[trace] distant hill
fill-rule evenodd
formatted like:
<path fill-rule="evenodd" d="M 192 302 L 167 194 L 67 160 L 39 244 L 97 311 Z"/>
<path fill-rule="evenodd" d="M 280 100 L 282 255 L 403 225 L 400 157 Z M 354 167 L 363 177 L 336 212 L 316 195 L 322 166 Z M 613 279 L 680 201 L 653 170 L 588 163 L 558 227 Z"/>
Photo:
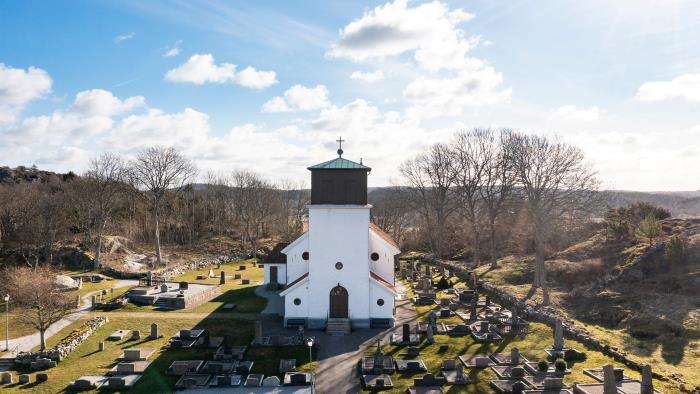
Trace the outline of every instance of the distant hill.
<path fill-rule="evenodd" d="M 29 167 L 19 166 L 15 168 L 5 166 L 0 168 L 0 184 L 37 183 L 53 183 L 67 180 L 76 176 L 72 171 L 65 174 L 57 173 L 48 171 L 40 170 L 35 167 Z"/>

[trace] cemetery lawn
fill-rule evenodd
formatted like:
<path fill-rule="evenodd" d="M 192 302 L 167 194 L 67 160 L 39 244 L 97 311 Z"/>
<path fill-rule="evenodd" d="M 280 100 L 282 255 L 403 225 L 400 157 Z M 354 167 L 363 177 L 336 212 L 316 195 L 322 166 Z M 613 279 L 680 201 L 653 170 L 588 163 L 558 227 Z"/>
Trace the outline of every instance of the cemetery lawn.
<path fill-rule="evenodd" d="M 598 309 L 614 311 L 620 308 L 627 308 L 640 317 L 634 324 L 643 326 L 647 329 L 659 330 L 665 333 L 655 338 L 634 338 L 626 328 L 604 326 L 584 318 L 593 307 L 588 302 L 581 305 L 567 305 L 564 300 L 570 289 L 559 287 L 550 278 L 551 306 L 564 318 L 575 321 L 577 325 L 585 328 L 603 343 L 626 352 L 630 358 L 639 363 L 647 363 L 653 366 L 653 371 L 667 376 L 671 374 L 680 375 L 689 387 L 700 386 L 700 334 L 700 299 L 700 293 L 694 298 L 664 292 L 645 283 L 617 285 L 616 290 L 606 290 L 609 303 L 594 306 Z M 480 278 L 521 299 L 525 299 L 529 290 L 532 277 L 532 265 L 530 261 L 505 259 L 500 262 L 500 268 L 491 271 L 487 265 L 477 268 Z M 666 328 L 674 319 L 682 324 L 690 334 L 677 336 L 671 329 Z M 539 291 L 527 301 L 531 304 L 541 303 L 541 292 Z M 633 305 L 643 299 L 644 308 L 635 309 Z M 657 278 L 654 282 L 662 283 L 664 278 Z M 551 271 L 553 262 L 548 262 Z M 674 392 L 667 388 L 663 392 Z M 690 335 L 694 331 L 697 335 Z"/>
<path fill-rule="evenodd" d="M 177 377 L 167 375 L 166 370 L 174 360 L 196 359 L 211 360 L 215 349 L 162 349 L 170 337 L 180 329 L 193 328 L 209 329 L 213 336 L 231 335 L 232 345 L 249 345 L 253 337 L 254 319 L 231 319 L 158 317 L 159 313 L 150 313 L 148 317 L 137 316 L 131 317 L 110 317 L 110 321 L 99 329 L 65 359 L 55 368 L 45 371 L 50 376 L 47 383 L 35 384 L 35 373 L 30 373 L 32 383 L 24 385 L 15 384 L 3 387 L 3 392 L 14 393 L 30 392 L 43 393 L 63 393 L 71 382 L 83 375 L 103 375 L 117 363 L 117 359 L 126 348 L 136 347 L 156 349 L 156 353 L 149 359 L 153 362 L 130 393 L 141 393 L 148 394 L 173 392 Z M 278 372 L 279 360 L 283 358 L 296 358 L 298 368 L 305 371 L 315 369 L 316 362 L 308 363 L 308 348 L 304 346 L 283 348 L 249 348 L 245 358 L 254 361 L 254 372 L 282 376 Z M 143 340 L 129 341 L 130 334 L 121 341 L 106 341 L 107 336 L 119 329 L 140 330 Z M 82 324 L 84 319 L 65 328 L 46 342 L 50 348 Z M 147 336 L 152 322 L 158 323 L 162 338 L 148 341 Z M 97 352 L 99 341 L 105 341 L 105 352 Z M 19 374 L 28 371 L 13 371 L 15 383 Z M 316 349 L 314 349 L 314 361 L 316 358 Z"/>

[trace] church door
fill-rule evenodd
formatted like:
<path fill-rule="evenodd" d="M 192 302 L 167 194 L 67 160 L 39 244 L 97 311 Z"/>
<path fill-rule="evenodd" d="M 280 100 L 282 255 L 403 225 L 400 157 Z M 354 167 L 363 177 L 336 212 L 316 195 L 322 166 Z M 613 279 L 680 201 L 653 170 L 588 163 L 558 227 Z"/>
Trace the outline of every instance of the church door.
<path fill-rule="evenodd" d="M 278 281 L 278 267 L 274 266 L 271 266 L 269 267 L 270 271 L 270 282 L 273 283 L 277 283 Z"/>
<path fill-rule="evenodd" d="M 348 293 L 346 289 L 339 285 L 331 289 L 330 295 L 330 299 L 329 318 L 348 318 Z"/>

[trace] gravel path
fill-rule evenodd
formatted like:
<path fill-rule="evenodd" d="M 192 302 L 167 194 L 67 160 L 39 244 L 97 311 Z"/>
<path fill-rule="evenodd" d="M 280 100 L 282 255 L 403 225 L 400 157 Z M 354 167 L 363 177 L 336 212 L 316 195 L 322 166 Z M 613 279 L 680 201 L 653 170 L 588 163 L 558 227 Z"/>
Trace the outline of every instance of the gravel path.
<path fill-rule="evenodd" d="M 282 316 L 284 313 L 284 306 L 282 302 L 282 299 L 279 295 L 279 291 L 267 290 L 264 285 L 256 286 L 255 294 L 268 300 L 267 304 L 265 308 L 260 314 L 274 315 L 278 315 Z"/>
<path fill-rule="evenodd" d="M 92 308 L 91 303 L 91 297 L 102 290 L 98 290 L 88 293 L 81 297 L 81 307 L 74 312 L 68 315 L 50 326 L 45 333 L 45 339 L 48 339 L 70 324 L 78 320 L 90 312 Z M 40 336 L 37 331 L 36 333 L 29 335 L 9 340 L 10 352 L 0 355 L 0 358 L 14 358 L 18 352 L 28 351 L 40 345 Z M 111 287 L 120 288 L 130 286 L 134 286 L 138 284 L 138 280 L 119 280 Z"/>

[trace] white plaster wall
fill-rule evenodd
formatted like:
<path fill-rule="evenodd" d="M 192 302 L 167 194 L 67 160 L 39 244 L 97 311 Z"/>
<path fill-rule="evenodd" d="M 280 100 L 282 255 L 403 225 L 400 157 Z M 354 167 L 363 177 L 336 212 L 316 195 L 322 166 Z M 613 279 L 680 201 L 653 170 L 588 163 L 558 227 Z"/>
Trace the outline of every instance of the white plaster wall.
<path fill-rule="evenodd" d="M 302 253 L 309 250 L 308 233 L 301 236 L 286 248 L 284 250 L 287 257 L 287 283 L 290 283 L 300 277 L 307 272 L 308 272 L 309 262 L 302 259 Z"/>
<path fill-rule="evenodd" d="M 264 264 L 264 284 L 270 283 L 270 267 L 274 265 L 274 266 L 278 267 L 278 283 L 283 284 L 287 283 L 286 264 Z"/>
<path fill-rule="evenodd" d="M 286 294 L 284 298 L 285 307 L 284 318 L 305 318 L 308 316 L 309 298 L 308 282 L 295 288 L 290 292 Z M 295 298 L 299 298 L 301 300 L 301 304 L 297 306 L 293 302 Z"/>
<path fill-rule="evenodd" d="M 369 304 L 370 314 L 371 318 L 393 318 L 394 300 L 394 295 L 382 285 L 376 283 L 372 283 L 370 289 Z M 377 301 L 380 297 L 384 300 L 384 305 L 381 307 L 377 305 Z"/>
<path fill-rule="evenodd" d="M 369 323 L 369 309 L 367 299 L 369 292 L 369 268 L 368 262 L 369 227 L 369 214 L 370 206 L 348 205 L 309 205 L 309 293 L 312 297 L 309 307 L 309 318 L 319 321 L 327 318 L 329 306 L 329 296 L 331 289 L 339 284 L 347 289 L 349 296 L 349 318 Z M 340 271 L 335 268 L 336 262 L 342 262 L 344 266 Z"/>
<path fill-rule="evenodd" d="M 370 230 L 369 239 L 369 250 L 367 256 L 371 269 L 371 270 L 391 284 L 394 284 L 394 257 L 395 249 L 382 238 Z M 375 252 L 379 253 L 379 258 L 376 262 L 371 260 L 371 254 Z"/>

